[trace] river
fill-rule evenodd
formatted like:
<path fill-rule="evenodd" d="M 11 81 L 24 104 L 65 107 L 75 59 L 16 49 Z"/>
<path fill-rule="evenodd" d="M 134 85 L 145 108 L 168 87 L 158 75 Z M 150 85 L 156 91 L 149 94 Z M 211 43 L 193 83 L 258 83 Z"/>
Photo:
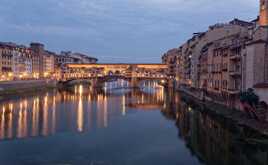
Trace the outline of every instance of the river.
<path fill-rule="evenodd" d="M 215 115 L 200 111 L 200 107 L 195 106 L 182 99 L 179 93 L 165 89 L 154 82 L 144 82 L 140 88 L 128 88 L 126 82 L 120 81 L 107 83 L 103 89 L 93 89 L 88 85 L 78 85 L 66 89 L 12 97 L 0 102 L 0 165 L 107 165 L 211 165 L 268 165 L 268 153 L 267 140 L 254 132 L 241 128 L 233 123 Z"/>

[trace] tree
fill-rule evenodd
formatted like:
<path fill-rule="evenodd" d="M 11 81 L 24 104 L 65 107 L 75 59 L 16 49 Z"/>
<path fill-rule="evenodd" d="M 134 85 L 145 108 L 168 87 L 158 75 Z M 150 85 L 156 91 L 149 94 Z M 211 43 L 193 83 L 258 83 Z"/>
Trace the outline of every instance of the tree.
<path fill-rule="evenodd" d="M 259 97 L 254 91 L 252 88 L 247 89 L 249 90 L 240 93 L 240 101 L 243 103 L 247 103 L 252 107 L 256 107 L 259 103 Z"/>

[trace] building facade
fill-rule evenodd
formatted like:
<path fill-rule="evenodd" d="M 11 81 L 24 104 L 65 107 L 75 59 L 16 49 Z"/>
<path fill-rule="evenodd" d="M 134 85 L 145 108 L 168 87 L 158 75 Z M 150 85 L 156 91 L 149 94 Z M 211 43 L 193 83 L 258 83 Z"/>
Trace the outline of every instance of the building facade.
<path fill-rule="evenodd" d="M 175 48 L 170 50 L 162 56 L 162 63 L 168 64 L 167 75 L 174 78 L 176 77 L 178 69 L 177 70 L 178 66 L 177 59 L 179 56 L 179 49 Z"/>
<path fill-rule="evenodd" d="M 1 42 L 0 45 L 0 59 L 1 63 L 0 67 L 1 73 L 1 80 L 25 79 L 33 78 L 32 77 L 32 53 L 31 49 L 21 45 L 17 45 L 14 43 L 9 43 Z"/>
<path fill-rule="evenodd" d="M 54 77 L 55 69 L 55 58 L 56 54 L 52 52 L 46 51 L 44 52 L 46 53 L 44 53 L 42 61 L 43 61 L 43 65 L 42 69 L 43 73 L 43 77 L 48 78 Z"/>
<path fill-rule="evenodd" d="M 259 25 L 262 26 L 267 26 L 268 24 L 268 1 L 266 0 L 260 0 L 260 10 L 259 21 Z"/>
<path fill-rule="evenodd" d="M 86 64 L 91 63 L 97 63 L 98 59 L 81 53 L 74 53 L 70 51 L 62 51 L 60 55 L 60 58 L 58 58 L 58 62 L 61 63 L 78 63 L 82 64 L 82 63 Z"/>
<path fill-rule="evenodd" d="M 1 80 L 9 80 L 13 79 L 13 57 L 15 53 L 14 47 L 5 43 L 1 43 L 0 46 L 0 58 L 1 62 L 0 66 L 1 66 L 0 70 L 1 74 Z"/>
<path fill-rule="evenodd" d="M 33 54 L 31 49 L 21 45 L 16 45 L 15 48 L 16 52 L 14 53 L 13 60 L 14 66 L 13 73 L 15 78 L 24 79 L 28 79 L 34 77 L 32 76 L 33 71 L 32 66 L 32 56 Z"/>
<path fill-rule="evenodd" d="M 33 75 L 35 78 L 39 78 L 44 76 L 43 65 L 43 57 L 45 53 L 44 46 L 43 44 L 39 43 L 31 43 L 30 46 L 31 50 L 33 51 L 32 62 Z"/>
<path fill-rule="evenodd" d="M 78 53 L 67 52 L 63 52 L 59 55 L 53 52 L 45 50 L 45 46 L 40 43 L 31 43 L 29 48 L 23 45 L 18 45 L 14 43 L 8 42 L 0 42 L 0 81 L 6 81 L 28 79 L 34 79 L 47 78 L 60 79 L 62 71 L 63 73 L 65 68 L 64 69 L 65 64 L 76 63 L 80 64 L 95 63 L 98 61 L 96 58 L 90 57 L 84 54 Z"/>
<path fill-rule="evenodd" d="M 249 22 L 236 19 L 224 24 L 216 24 L 210 27 L 206 32 L 196 33 L 186 42 L 176 49 L 178 53 L 173 54 L 167 53 L 163 56 L 163 63 L 170 65 L 170 69 L 174 67 L 174 63 L 170 63 L 168 59 L 174 59 L 176 55 L 177 62 L 175 66 L 177 71 L 175 72 L 169 72 L 175 77 L 180 77 L 176 79 L 180 87 L 187 87 L 206 92 L 206 95 L 223 103 L 229 105 L 235 105 L 240 92 L 248 89 L 249 88 L 254 88 L 259 95 L 261 100 L 268 102 L 268 44 L 267 46 L 268 40 L 268 0 L 260 0 L 260 11 L 258 19 Z"/>

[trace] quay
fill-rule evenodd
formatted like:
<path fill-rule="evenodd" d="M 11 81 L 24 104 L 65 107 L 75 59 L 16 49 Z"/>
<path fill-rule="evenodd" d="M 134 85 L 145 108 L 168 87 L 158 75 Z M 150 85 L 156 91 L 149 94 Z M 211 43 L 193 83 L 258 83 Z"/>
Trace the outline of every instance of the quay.
<path fill-rule="evenodd" d="M 198 110 L 208 113 L 210 113 L 225 119 L 231 121 L 235 124 L 245 129 L 251 130 L 259 133 L 263 135 L 268 137 L 268 121 L 258 121 L 255 119 L 248 118 L 248 117 L 245 113 L 240 110 L 233 108 L 231 108 L 219 103 L 212 100 L 207 100 L 205 101 L 201 99 L 203 98 L 198 97 L 191 92 L 190 91 L 178 89 L 177 92 L 179 92 L 181 96 L 181 97 L 184 101 L 196 106 Z"/>

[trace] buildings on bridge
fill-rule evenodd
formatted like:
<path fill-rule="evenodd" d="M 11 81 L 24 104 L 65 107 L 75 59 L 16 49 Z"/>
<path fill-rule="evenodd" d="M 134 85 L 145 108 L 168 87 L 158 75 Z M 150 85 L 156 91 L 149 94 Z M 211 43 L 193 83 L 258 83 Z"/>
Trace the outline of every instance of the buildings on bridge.
<path fill-rule="evenodd" d="M 84 63 L 86 64 L 91 63 L 97 63 L 98 59 L 93 57 L 90 57 L 84 54 L 78 53 L 74 53 L 70 51 L 63 51 L 58 55 L 56 56 L 56 60 L 57 64 L 61 64 L 74 63 L 78 64 L 77 63 L 81 64 Z"/>
<path fill-rule="evenodd" d="M 204 32 L 195 33 L 189 40 L 177 48 L 171 50 L 164 54 L 162 58 L 163 62 L 169 65 L 169 69 L 168 74 L 175 78 L 178 85 L 184 88 L 190 88 L 207 92 L 210 97 L 217 98 L 226 104 L 235 104 L 233 100 L 238 97 L 239 92 L 253 87 L 259 96 L 268 103 L 267 86 L 268 88 L 268 53 L 267 48 L 268 44 L 268 0 L 260 0 L 260 14 L 257 19 L 249 22 L 237 19 L 235 19 L 227 23 L 210 26 L 208 30 Z"/>
<path fill-rule="evenodd" d="M 163 80 L 167 78 L 166 75 L 165 70 L 167 69 L 167 65 L 163 64 L 135 64 L 121 63 L 117 64 L 113 63 L 104 63 L 100 64 L 68 64 L 67 63 L 65 72 L 62 75 L 62 79 L 68 80 L 66 79 L 83 78 L 94 78 L 98 77 L 115 76 L 119 76 L 129 79 L 127 78 L 131 78 L 154 79 Z"/>
<path fill-rule="evenodd" d="M 59 54 L 46 50 L 44 45 L 40 43 L 31 43 L 29 47 L 22 45 L 18 45 L 14 43 L 6 42 L 0 42 L 0 81 L 14 80 L 25 79 L 53 78 L 57 78 L 61 72 L 63 66 L 67 63 L 96 63 L 97 59 L 80 53 L 62 52 Z"/>

